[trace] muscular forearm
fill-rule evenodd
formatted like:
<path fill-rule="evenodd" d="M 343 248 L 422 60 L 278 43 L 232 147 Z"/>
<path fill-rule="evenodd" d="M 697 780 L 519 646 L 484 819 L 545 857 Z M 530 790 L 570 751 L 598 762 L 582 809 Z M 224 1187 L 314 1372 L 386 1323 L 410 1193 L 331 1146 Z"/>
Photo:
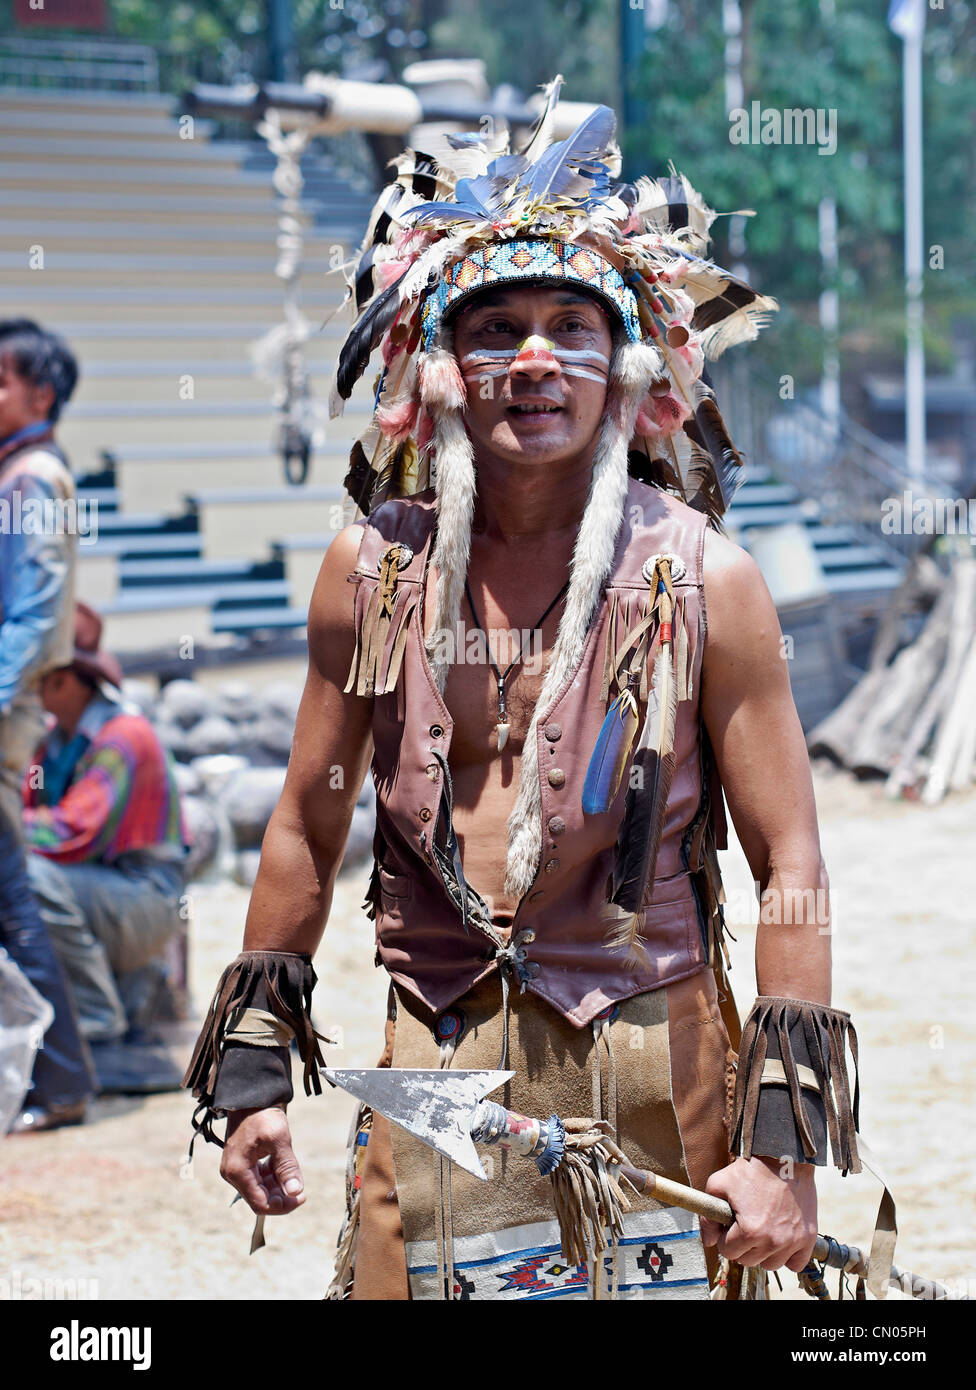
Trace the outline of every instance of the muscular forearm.
<path fill-rule="evenodd" d="M 782 996 L 829 1004 L 831 996 L 831 966 L 829 884 L 823 862 L 818 853 L 810 853 L 804 863 L 772 868 L 765 883 L 760 884 L 759 921 L 756 944 L 756 968 L 758 991 L 761 995 Z"/>
<path fill-rule="evenodd" d="M 252 892 L 245 925 L 244 950 L 268 950 L 314 954 L 320 942 L 331 908 L 336 876 L 342 860 L 345 838 L 330 845 L 312 844 L 302 826 L 279 804 L 269 823 L 264 839 L 259 869 Z"/>

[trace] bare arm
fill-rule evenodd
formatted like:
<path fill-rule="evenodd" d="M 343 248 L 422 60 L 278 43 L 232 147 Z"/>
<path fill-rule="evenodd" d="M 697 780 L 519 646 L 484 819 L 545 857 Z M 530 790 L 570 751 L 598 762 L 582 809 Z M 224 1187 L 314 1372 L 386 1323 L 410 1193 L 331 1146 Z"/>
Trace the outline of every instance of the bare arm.
<path fill-rule="evenodd" d="M 355 587 L 346 581 L 356 562 L 362 527 L 353 525 L 340 532 L 326 552 L 310 604 L 308 627 L 309 666 L 297 719 L 285 784 L 263 839 L 260 865 L 252 893 L 245 928 L 244 949 L 314 953 L 323 933 L 354 809 L 371 754 L 372 701 L 342 693 L 355 647 L 354 613 Z M 283 1105 L 268 1108 L 230 1112 L 221 1165 L 221 1176 L 243 1196 L 253 1211 L 263 1215 L 288 1213 L 305 1202 L 304 1185 Z"/>
<path fill-rule="evenodd" d="M 756 947 L 758 992 L 830 1003 L 830 942 L 826 912 L 827 879 L 821 855 L 809 758 L 793 700 L 775 607 L 757 566 L 744 551 L 716 533 L 706 533 L 705 583 L 708 630 L 702 673 L 702 714 L 716 757 L 732 820 L 761 895 Z M 702 1222 L 703 1238 L 728 1257 L 747 1265 L 800 1270 L 808 1262 L 817 1233 L 817 1204 L 813 1165 L 782 1166 L 776 1159 L 757 1157 L 737 1160 L 708 1180 L 708 1190 L 729 1200 L 737 1222 L 725 1232 L 712 1222 Z"/>
<path fill-rule="evenodd" d="M 310 603 L 308 627 L 309 664 L 284 787 L 265 834 L 245 926 L 244 949 L 315 953 L 324 929 L 355 805 L 371 756 L 372 702 L 343 690 L 355 646 L 354 615 L 355 586 L 346 581 L 356 561 L 362 529 L 354 524 L 340 532 L 326 552 Z"/>
<path fill-rule="evenodd" d="M 780 626 L 773 602 L 756 564 L 739 547 L 711 531 L 706 536 L 705 579 L 708 628 L 702 679 L 702 713 L 718 764 L 732 820 L 761 895 L 756 951 L 757 978 L 760 992 L 830 1003 L 830 942 L 825 915 L 827 880 L 821 855 L 812 781 L 806 745 L 792 697 L 787 662 L 782 654 Z"/>

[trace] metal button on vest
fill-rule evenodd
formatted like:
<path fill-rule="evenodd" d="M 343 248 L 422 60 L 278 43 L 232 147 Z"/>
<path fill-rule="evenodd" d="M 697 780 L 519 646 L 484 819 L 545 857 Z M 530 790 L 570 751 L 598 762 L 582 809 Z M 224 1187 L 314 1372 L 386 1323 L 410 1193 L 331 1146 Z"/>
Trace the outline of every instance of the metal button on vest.
<path fill-rule="evenodd" d="M 551 742 L 558 741 L 561 737 L 562 730 L 560 724 L 551 724 L 546 727 L 544 731 L 546 739 Z"/>
<path fill-rule="evenodd" d="M 438 724 L 435 724 L 429 727 L 429 732 L 432 737 L 437 738 L 442 737 L 444 732 L 443 727 Z"/>
<path fill-rule="evenodd" d="M 551 768 L 548 774 L 548 780 L 550 785 L 554 788 L 561 788 L 565 783 L 566 778 L 563 770 L 559 768 Z"/>
<path fill-rule="evenodd" d="M 565 832 L 566 824 L 563 818 L 559 816 L 554 816 L 549 819 L 547 823 L 550 834 L 557 836 Z"/>
<path fill-rule="evenodd" d="M 419 814 L 420 818 L 424 823 L 430 820 L 432 816 L 432 812 L 429 808 L 423 807 Z"/>
<path fill-rule="evenodd" d="M 548 873 L 554 873 L 560 868 L 560 861 L 554 858 L 546 862 L 545 867 L 545 871 Z"/>
<path fill-rule="evenodd" d="M 432 780 L 436 780 L 439 772 L 439 765 L 436 763 L 432 763 L 427 765 L 425 770 L 428 777 Z"/>

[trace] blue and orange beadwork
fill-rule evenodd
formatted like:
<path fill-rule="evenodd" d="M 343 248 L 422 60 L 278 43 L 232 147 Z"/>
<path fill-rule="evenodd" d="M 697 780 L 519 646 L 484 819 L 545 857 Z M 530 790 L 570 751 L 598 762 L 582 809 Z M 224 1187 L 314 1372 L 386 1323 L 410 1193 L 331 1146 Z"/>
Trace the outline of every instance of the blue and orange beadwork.
<path fill-rule="evenodd" d="M 465 298 L 490 285 L 536 280 L 567 280 L 579 283 L 601 297 L 620 319 L 630 340 L 641 343 L 642 335 L 636 296 L 621 274 L 607 259 L 591 248 L 559 240 L 516 239 L 486 245 L 450 265 L 438 285 L 426 296 L 421 311 L 424 350 L 429 350 L 445 312 L 455 307 Z"/>

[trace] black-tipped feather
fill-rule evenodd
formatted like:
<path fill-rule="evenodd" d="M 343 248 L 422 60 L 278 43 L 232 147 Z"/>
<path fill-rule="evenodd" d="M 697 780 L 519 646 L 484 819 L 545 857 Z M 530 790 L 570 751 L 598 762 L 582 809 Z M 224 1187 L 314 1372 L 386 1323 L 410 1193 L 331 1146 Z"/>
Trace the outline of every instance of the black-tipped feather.
<path fill-rule="evenodd" d="M 743 461 L 730 438 L 720 411 L 714 400 L 707 398 L 696 407 L 693 418 L 685 423 L 684 430 L 694 445 L 689 477 L 688 503 L 695 509 L 707 514 L 715 526 L 719 526 L 742 480 Z"/>
<path fill-rule="evenodd" d="M 344 485 L 349 495 L 363 513 L 369 513 L 370 503 L 376 478 L 361 442 L 357 440 L 350 453 L 350 467 L 344 479 Z"/>
<path fill-rule="evenodd" d="M 343 400 L 347 400 L 367 365 L 371 354 L 394 321 L 400 305 L 398 292 L 402 275 L 369 303 L 353 326 L 341 350 L 336 373 L 336 391 Z"/>
<path fill-rule="evenodd" d="M 658 852 L 663 834 L 667 805 L 675 768 L 674 732 L 677 698 L 677 686 L 670 668 L 672 658 L 670 645 L 659 649 L 655 664 L 652 688 L 644 725 L 633 760 L 630 781 L 618 843 L 618 852 L 613 872 L 611 902 L 627 912 L 638 914 L 654 881 Z"/>

